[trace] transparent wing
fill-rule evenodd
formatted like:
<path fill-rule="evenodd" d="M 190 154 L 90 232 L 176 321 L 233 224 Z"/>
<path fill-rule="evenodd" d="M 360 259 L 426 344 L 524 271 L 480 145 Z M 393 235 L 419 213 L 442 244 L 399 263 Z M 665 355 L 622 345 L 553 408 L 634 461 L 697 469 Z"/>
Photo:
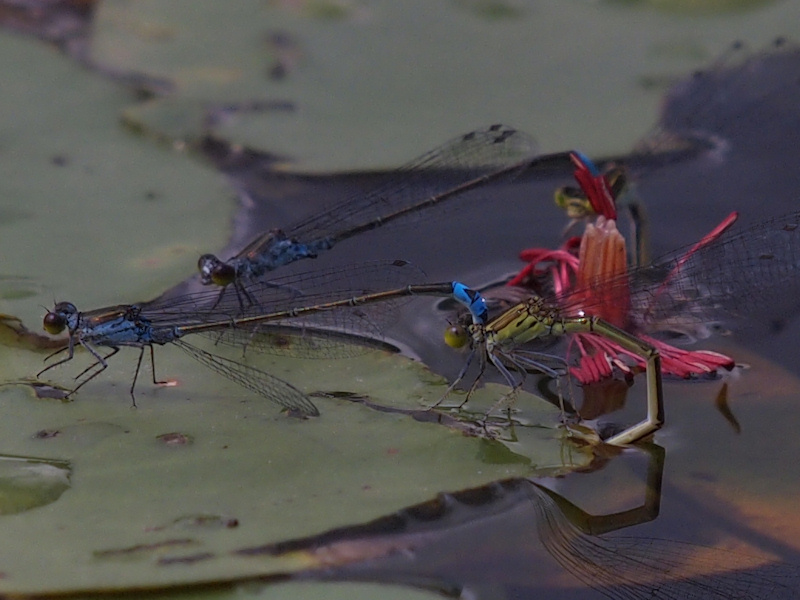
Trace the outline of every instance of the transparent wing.
<path fill-rule="evenodd" d="M 492 125 L 458 137 L 426 153 L 397 170 L 386 183 L 367 193 L 359 192 L 347 199 L 294 224 L 284 230 L 287 236 L 305 242 L 331 236 L 338 237 L 344 232 L 373 222 L 377 226 L 392 219 L 390 215 L 419 216 L 420 212 L 408 209 L 417 206 L 429 208 L 434 205 L 423 201 L 441 195 L 491 173 L 504 173 L 495 180 L 512 179 L 517 173 L 516 166 L 521 168 L 538 154 L 534 139 L 506 125 Z M 458 193 L 459 201 L 473 192 Z M 444 199 L 455 198 L 455 194 Z"/>
<path fill-rule="evenodd" d="M 217 373 L 247 389 L 272 401 L 284 408 L 294 411 L 307 416 L 318 416 L 319 412 L 317 408 L 305 394 L 290 384 L 265 372 L 255 368 L 205 351 L 182 340 L 177 339 L 172 342 L 189 355 Z"/>

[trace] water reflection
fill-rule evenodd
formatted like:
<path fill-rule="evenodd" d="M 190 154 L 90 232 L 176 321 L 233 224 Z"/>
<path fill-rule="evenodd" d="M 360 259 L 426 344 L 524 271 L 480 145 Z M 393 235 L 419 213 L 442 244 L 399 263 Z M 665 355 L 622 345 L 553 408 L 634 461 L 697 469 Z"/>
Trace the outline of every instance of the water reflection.
<path fill-rule="evenodd" d="M 521 513 L 531 520 L 522 533 L 531 537 L 526 550 L 515 547 L 530 562 L 513 577 L 501 595 L 522 595 L 540 598 L 585 597 L 575 579 L 607 598 L 681 598 L 795 598 L 800 592 L 800 568 L 771 558 L 735 552 L 668 539 L 611 534 L 625 528 L 633 528 L 658 518 L 666 451 L 655 444 L 640 449 L 649 456 L 641 505 L 600 515 L 591 514 L 542 483 L 525 479 L 510 479 L 473 489 L 441 495 L 430 501 L 360 525 L 329 531 L 317 536 L 239 550 L 238 554 L 249 557 L 302 555 L 315 566 L 297 577 L 341 581 L 371 581 L 400 583 L 437 590 L 442 593 L 491 597 L 499 595 L 498 587 L 490 585 L 492 569 L 464 570 L 464 565 L 492 563 L 491 553 L 496 550 L 494 534 L 504 531 L 503 520 L 510 517 L 519 526 Z M 443 561 L 442 555 L 457 556 L 461 566 Z M 544 562 L 543 549 L 551 560 Z M 536 545 L 538 554 L 528 553 Z"/>

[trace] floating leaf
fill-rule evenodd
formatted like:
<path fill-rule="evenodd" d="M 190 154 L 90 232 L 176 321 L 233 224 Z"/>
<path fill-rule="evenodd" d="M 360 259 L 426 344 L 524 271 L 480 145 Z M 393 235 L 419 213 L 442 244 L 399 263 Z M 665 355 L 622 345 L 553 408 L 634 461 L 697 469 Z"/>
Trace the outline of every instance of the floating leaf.
<path fill-rule="evenodd" d="M 55 502 L 70 486 L 70 465 L 64 461 L 5 456 L 0 455 L 0 515 L 9 515 L 19 513 Z"/>

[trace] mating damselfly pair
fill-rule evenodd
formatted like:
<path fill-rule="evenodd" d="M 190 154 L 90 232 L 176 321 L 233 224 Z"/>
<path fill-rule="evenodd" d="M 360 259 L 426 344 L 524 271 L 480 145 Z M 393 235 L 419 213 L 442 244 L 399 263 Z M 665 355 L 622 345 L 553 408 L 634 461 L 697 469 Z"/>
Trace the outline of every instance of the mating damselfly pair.
<path fill-rule="evenodd" d="M 85 347 L 97 361 L 78 375 L 78 389 L 108 366 L 105 360 L 125 345 L 141 348 L 134 386 L 145 348 L 158 344 L 173 343 L 214 370 L 244 386 L 302 414 L 315 415 L 318 411 L 298 389 L 257 369 L 205 352 L 181 339 L 194 332 L 215 332 L 219 339 L 242 340 L 251 348 L 254 330 L 289 320 L 295 324 L 315 312 L 313 319 L 328 323 L 332 313 L 353 315 L 352 306 L 418 294 L 453 295 L 480 309 L 480 297 L 461 284 L 412 284 L 419 276 L 406 276 L 400 285 L 398 270 L 414 271 L 404 261 L 325 273 L 305 273 L 277 280 L 266 278 L 272 270 L 301 259 L 314 257 L 339 241 L 474 192 L 490 182 L 509 177 L 536 158 L 531 138 L 501 124 L 466 134 L 402 167 L 390 181 L 372 192 L 355 196 L 299 223 L 258 237 L 227 263 L 206 254 L 199 259 L 202 283 L 221 285 L 222 291 L 202 292 L 183 297 L 105 308 L 83 313 L 69 302 L 58 303 L 45 319 L 45 329 L 54 334 L 68 329 L 70 335 L 65 358 L 50 365 L 47 369 L 71 359 L 76 345 Z M 105 357 L 96 348 L 112 348 Z M 387 288 L 388 282 L 398 282 L 398 289 Z"/>
<path fill-rule="evenodd" d="M 567 360 L 537 353 L 525 347 L 536 339 L 576 334 L 604 338 L 645 362 L 647 374 L 648 418 L 606 441 L 613 444 L 630 444 L 658 429 L 664 418 L 660 355 L 654 344 L 641 338 L 666 323 L 680 322 L 689 327 L 719 319 L 721 315 L 738 316 L 737 309 L 756 281 L 761 289 L 775 289 L 797 268 L 796 213 L 738 232 L 727 232 L 690 252 L 682 251 L 626 273 L 547 299 L 531 294 L 518 304 L 490 318 L 481 295 L 460 282 L 425 283 L 417 270 L 402 260 L 329 271 L 306 272 L 283 278 L 268 278 L 268 274 L 282 265 L 314 256 L 348 237 L 475 194 L 485 194 L 489 183 L 508 180 L 540 163 L 569 160 L 569 153 L 537 157 L 527 136 L 506 126 L 492 126 L 457 138 L 400 169 L 390 183 L 292 226 L 261 235 L 228 263 L 204 254 L 199 263 L 203 282 L 223 286 L 221 290 L 81 312 L 69 302 L 60 302 L 45 318 L 45 327 L 50 333 L 69 332 L 65 357 L 47 366 L 40 374 L 71 359 L 76 347 L 83 346 L 96 361 L 78 375 L 76 390 L 107 368 L 107 360 L 125 345 L 141 349 L 131 391 L 132 396 L 146 347 L 153 357 L 153 346 L 172 343 L 220 374 L 298 414 L 318 415 L 318 408 L 296 387 L 252 366 L 209 353 L 183 339 L 192 333 L 207 333 L 222 341 L 258 350 L 258 335 L 273 326 L 301 326 L 304 332 L 324 336 L 333 329 L 361 333 L 375 325 L 374 316 L 389 304 L 414 295 L 452 296 L 470 310 L 469 340 L 471 351 L 464 369 L 448 388 L 448 392 L 461 382 L 471 361 L 480 362 L 480 376 L 489 363 L 499 370 L 514 393 L 527 371 L 537 371 L 554 378 L 568 373 Z M 626 322 L 609 323 L 597 309 L 596 299 L 614 297 L 623 292 L 630 301 Z"/>

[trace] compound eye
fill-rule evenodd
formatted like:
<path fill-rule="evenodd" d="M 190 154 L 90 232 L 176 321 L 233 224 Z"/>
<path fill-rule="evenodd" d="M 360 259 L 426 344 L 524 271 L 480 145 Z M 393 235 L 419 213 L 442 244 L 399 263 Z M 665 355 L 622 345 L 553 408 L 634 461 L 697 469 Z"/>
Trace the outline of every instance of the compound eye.
<path fill-rule="evenodd" d="M 224 263 L 220 263 L 210 272 L 210 279 L 213 284 L 223 287 L 233 283 L 236 277 L 236 270 L 228 264 Z"/>
<path fill-rule="evenodd" d="M 198 261 L 198 266 L 201 276 L 201 281 L 204 285 L 208 285 L 212 284 L 224 287 L 232 283 L 235 279 L 236 275 L 236 271 L 234 267 L 221 261 L 215 255 L 207 254 L 200 257 Z"/>
<path fill-rule="evenodd" d="M 70 302 L 58 302 L 55 306 L 52 313 L 56 313 L 62 315 L 74 315 L 78 313 L 76 306 Z"/>
<path fill-rule="evenodd" d="M 213 271 L 222 263 L 214 254 L 203 254 L 198 260 L 198 269 L 200 273 L 202 282 L 205 285 L 210 284 Z"/>
<path fill-rule="evenodd" d="M 447 345 L 453 348 L 460 348 L 465 346 L 468 342 L 470 337 L 467 331 L 463 326 L 457 325 L 452 325 L 446 329 L 444 336 L 444 340 Z"/>
<path fill-rule="evenodd" d="M 43 320 L 43 328 L 52 335 L 60 334 L 66 327 L 67 321 L 65 316 L 59 312 L 52 311 L 46 314 Z"/>

